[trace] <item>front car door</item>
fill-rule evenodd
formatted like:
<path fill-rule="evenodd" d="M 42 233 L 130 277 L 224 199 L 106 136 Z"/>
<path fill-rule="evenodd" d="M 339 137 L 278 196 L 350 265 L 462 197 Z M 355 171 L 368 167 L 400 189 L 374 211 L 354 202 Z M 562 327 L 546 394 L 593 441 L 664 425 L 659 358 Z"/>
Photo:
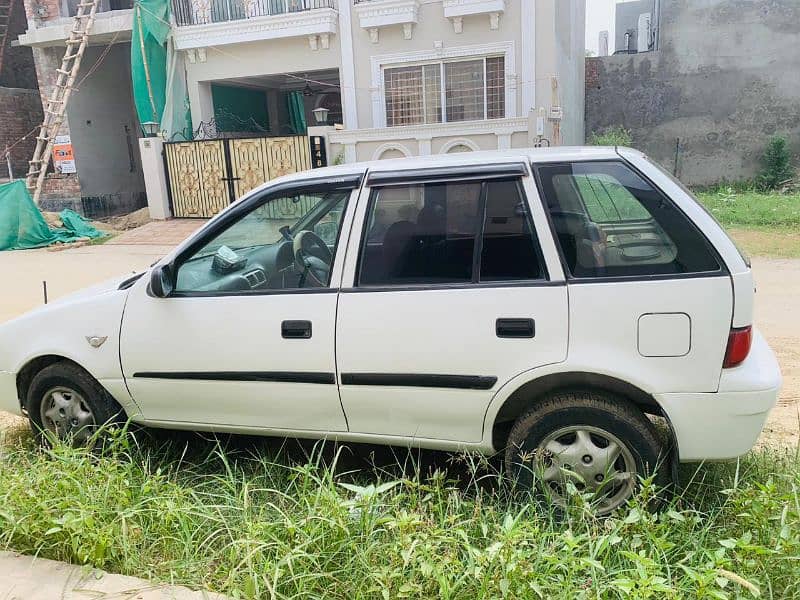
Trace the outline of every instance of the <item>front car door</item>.
<path fill-rule="evenodd" d="M 567 299 L 564 278 L 540 202 L 527 201 L 537 193 L 524 163 L 420 171 L 370 172 L 367 185 L 362 192 L 354 231 L 361 225 L 362 235 L 351 237 L 339 303 L 336 341 L 341 396 L 352 433 L 471 442 L 481 441 L 485 413 L 493 396 L 508 380 L 527 370 L 565 360 L 567 349 Z"/>
<path fill-rule="evenodd" d="M 153 297 L 145 277 L 132 288 L 123 317 L 121 340 L 121 360 L 126 383 L 145 420 L 166 425 L 184 423 L 203 428 L 347 431 L 335 378 L 334 334 L 338 286 L 344 259 L 336 244 L 345 244 L 355 202 L 349 201 L 361 182 L 359 176 L 279 184 L 245 200 L 210 223 L 171 260 L 167 269 L 174 274 L 174 291 L 166 298 Z"/>

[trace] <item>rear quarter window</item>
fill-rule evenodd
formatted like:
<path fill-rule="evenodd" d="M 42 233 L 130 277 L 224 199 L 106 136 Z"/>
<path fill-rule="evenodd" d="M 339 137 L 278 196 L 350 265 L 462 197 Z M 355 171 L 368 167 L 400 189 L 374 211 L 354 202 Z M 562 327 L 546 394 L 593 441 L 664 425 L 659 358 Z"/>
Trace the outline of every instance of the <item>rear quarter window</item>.
<path fill-rule="evenodd" d="M 720 263 L 710 244 L 694 224 L 673 202 L 622 161 L 594 161 L 540 165 L 537 169 L 538 183 L 566 267 L 573 278 L 594 278 L 715 273 L 721 270 Z"/>

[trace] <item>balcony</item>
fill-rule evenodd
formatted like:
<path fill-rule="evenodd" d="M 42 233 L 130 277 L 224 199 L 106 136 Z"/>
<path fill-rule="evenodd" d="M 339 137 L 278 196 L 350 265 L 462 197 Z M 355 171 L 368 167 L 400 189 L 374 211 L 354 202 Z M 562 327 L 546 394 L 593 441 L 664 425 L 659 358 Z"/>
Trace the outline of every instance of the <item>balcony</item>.
<path fill-rule="evenodd" d="M 310 46 L 313 50 L 329 48 L 329 35 L 337 33 L 338 19 L 334 0 L 172 0 L 173 12 L 176 26 L 175 41 L 177 49 L 188 50 L 220 45 L 281 38 L 308 36 Z"/>

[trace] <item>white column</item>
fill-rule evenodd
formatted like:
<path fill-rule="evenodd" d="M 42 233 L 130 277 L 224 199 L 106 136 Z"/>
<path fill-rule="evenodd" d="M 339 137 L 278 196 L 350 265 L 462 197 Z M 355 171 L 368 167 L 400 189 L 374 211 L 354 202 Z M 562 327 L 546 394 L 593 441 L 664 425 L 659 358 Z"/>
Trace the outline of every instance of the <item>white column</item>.
<path fill-rule="evenodd" d="M 535 0 L 521 2 L 521 49 L 522 55 L 521 59 L 520 77 L 522 88 L 522 104 L 517 115 L 507 115 L 510 116 L 527 116 L 530 110 L 535 109 L 536 105 L 535 93 L 536 77 L 536 37 Z"/>
<path fill-rule="evenodd" d="M 497 142 L 498 150 L 506 150 L 511 149 L 511 133 L 497 133 Z"/>
<path fill-rule="evenodd" d="M 355 88 L 355 75 L 351 15 L 351 1 L 339 1 L 339 33 L 341 54 L 340 83 L 344 125 L 345 129 L 358 129 L 357 95 Z"/>
<path fill-rule="evenodd" d="M 166 174 L 163 159 L 163 152 L 164 144 L 161 138 L 156 137 L 152 138 L 140 138 L 139 141 L 141 162 L 150 217 L 157 220 L 164 220 L 173 216 L 170 210 Z"/>
<path fill-rule="evenodd" d="M 353 163 L 357 161 L 356 143 L 344 143 L 344 159 L 345 163 Z"/>
<path fill-rule="evenodd" d="M 427 137 L 423 138 L 418 138 L 418 156 L 426 156 L 431 155 L 432 151 L 432 137 Z"/>

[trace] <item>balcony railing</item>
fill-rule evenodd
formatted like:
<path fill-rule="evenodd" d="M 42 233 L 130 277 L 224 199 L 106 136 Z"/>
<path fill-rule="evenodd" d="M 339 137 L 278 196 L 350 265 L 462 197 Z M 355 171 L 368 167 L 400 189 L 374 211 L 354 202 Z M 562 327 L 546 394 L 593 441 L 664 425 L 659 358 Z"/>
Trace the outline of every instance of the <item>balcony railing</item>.
<path fill-rule="evenodd" d="M 335 8 L 334 0 L 172 0 L 175 21 L 178 26 L 193 25 L 203 25 L 212 23 L 233 21 L 273 15 L 280 15 L 324 8 Z"/>

